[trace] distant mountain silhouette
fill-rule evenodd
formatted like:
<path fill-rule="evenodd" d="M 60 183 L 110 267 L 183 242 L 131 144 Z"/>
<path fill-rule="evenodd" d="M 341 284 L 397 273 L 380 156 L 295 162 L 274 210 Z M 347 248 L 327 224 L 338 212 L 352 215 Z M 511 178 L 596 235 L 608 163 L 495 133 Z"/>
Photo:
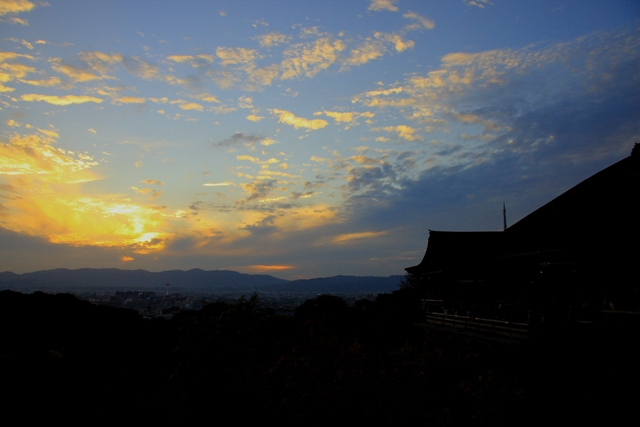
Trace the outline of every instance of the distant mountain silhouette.
<path fill-rule="evenodd" d="M 303 280 L 290 281 L 267 275 L 252 275 L 226 270 L 205 271 L 200 269 L 151 272 L 144 270 L 99 269 L 84 268 L 75 270 L 65 269 L 47 270 L 21 274 L 9 272 L 0 272 L 0 289 L 25 290 L 67 290 L 75 288 L 106 289 L 117 288 L 134 290 L 141 289 L 164 289 L 168 282 L 172 289 L 190 289 L 202 291 L 229 291 L 302 292 L 320 293 L 325 292 L 389 292 L 398 289 L 398 285 L 403 276 L 377 277 L 341 276 Z"/>
<path fill-rule="evenodd" d="M 388 277 L 364 276 L 337 276 L 324 278 L 302 279 L 268 286 L 265 290 L 277 292 L 306 292 L 323 293 L 346 292 L 390 292 L 398 289 L 398 285 L 404 276 L 393 275 Z"/>

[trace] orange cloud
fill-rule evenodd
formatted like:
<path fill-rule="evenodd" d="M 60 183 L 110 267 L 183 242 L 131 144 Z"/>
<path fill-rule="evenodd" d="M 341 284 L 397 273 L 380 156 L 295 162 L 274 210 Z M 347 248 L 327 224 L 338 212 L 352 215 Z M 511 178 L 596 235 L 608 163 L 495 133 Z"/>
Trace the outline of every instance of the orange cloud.
<path fill-rule="evenodd" d="M 346 49 L 346 45 L 340 40 L 332 41 L 328 38 L 321 38 L 312 43 L 296 44 L 289 47 L 283 54 L 286 58 L 280 65 L 282 72 L 281 79 L 289 79 L 303 77 L 312 78 L 321 71 L 330 67 L 338 58 L 338 54 Z"/>
<path fill-rule="evenodd" d="M 352 66 L 359 66 L 383 56 L 386 51 L 385 46 L 377 41 L 369 40 L 351 51 L 350 56 L 345 63 L 345 67 Z"/>
<path fill-rule="evenodd" d="M 59 134 L 56 131 L 52 130 L 43 129 L 37 128 L 37 130 L 46 135 L 52 138 L 59 138 Z"/>
<path fill-rule="evenodd" d="M 388 126 L 381 128 L 373 128 L 370 130 L 377 131 L 396 132 L 399 137 L 408 141 L 420 140 L 420 136 L 416 134 L 417 129 L 407 125 L 400 125 L 396 126 Z"/>
<path fill-rule="evenodd" d="M 444 66 L 449 66 L 468 65 L 478 58 L 482 54 L 476 53 L 471 53 L 457 52 L 455 53 L 451 53 L 444 56 L 441 60 Z"/>
<path fill-rule="evenodd" d="M 27 0 L 4 0 L 0 2 L 0 16 L 3 16 L 9 14 L 27 12 L 31 11 L 35 6 L 35 4 Z"/>
<path fill-rule="evenodd" d="M 115 99 L 114 102 L 126 104 L 140 104 L 146 102 L 145 98 L 135 97 L 126 96 L 124 97 L 120 97 Z"/>
<path fill-rule="evenodd" d="M 272 32 L 264 35 L 255 37 L 258 40 L 261 47 L 270 47 L 285 43 L 289 41 L 292 37 L 281 33 L 276 32 Z"/>
<path fill-rule="evenodd" d="M 202 185 L 208 187 L 225 186 L 230 186 L 235 185 L 231 182 L 222 182 L 220 183 L 206 183 Z"/>
<path fill-rule="evenodd" d="M 216 97 L 205 92 L 206 93 L 195 94 L 197 95 L 191 95 L 195 98 L 206 102 L 220 103 L 220 102 Z"/>
<path fill-rule="evenodd" d="M 61 97 L 36 94 L 25 94 L 21 96 L 21 100 L 30 102 L 34 101 L 38 101 L 45 102 L 55 105 L 64 106 L 74 104 L 80 104 L 90 102 L 99 103 L 103 103 L 103 99 L 89 96 L 82 96 L 68 95 Z"/>
<path fill-rule="evenodd" d="M 375 33 L 375 37 L 386 41 L 393 44 L 397 52 L 402 52 L 405 50 L 413 48 L 416 44 L 411 40 L 404 40 L 400 35 L 377 32 Z"/>
<path fill-rule="evenodd" d="M 431 20 L 418 14 L 410 11 L 403 14 L 403 18 L 412 19 L 416 21 L 416 22 L 405 27 L 410 30 L 419 29 L 423 28 L 431 30 L 435 27 L 435 23 Z"/>
<path fill-rule="evenodd" d="M 386 232 L 362 232 L 358 233 L 354 233 L 342 234 L 329 239 L 329 243 L 336 244 L 344 244 L 354 240 L 369 238 L 375 238 L 387 234 Z"/>
<path fill-rule="evenodd" d="M 244 48 L 232 48 L 220 47 L 216 49 L 216 54 L 222 61 L 222 66 L 237 65 L 244 65 L 244 66 L 253 64 L 254 61 L 260 58 L 259 54 L 256 50 Z"/>
<path fill-rule="evenodd" d="M 49 87 L 56 86 L 60 85 L 61 81 L 58 77 L 52 77 L 48 79 L 38 80 L 30 80 L 20 79 L 19 81 L 22 83 L 28 84 L 34 86 L 45 87 Z"/>
<path fill-rule="evenodd" d="M 246 116 L 246 120 L 247 119 L 254 122 L 258 122 L 263 119 L 264 119 L 264 116 L 262 116 L 252 115 L 254 114 Z"/>
<path fill-rule="evenodd" d="M 398 7 L 394 4 L 398 2 L 396 0 L 371 0 L 371 3 L 368 9 L 369 10 L 379 11 L 383 10 L 396 11 L 398 10 Z"/>
<path fill-rule="evenodd" d="M 192 55 L 171 55 L 166 58 L 168 59 L 175 62 L 180 63 L 188 61 L 190 61 L 194 58 L 193 57 Z"/>
<path fill-rule="evenodd" d="M 94 180 L 96 178 L 87 170 L 99 164 L 93 158 L 85 154 L 68 152 L 62 149 L 53 147 L 53 137 L 58 135 L 53 131 L 41 131 L 49 135 L 45 137 L 37 135 L 12 135 L 8 144 L 0 143 L 0 175 L 37 175 L 39 180 L 58 183 L 83 182 Z"/>
<path fill-rule="evenodd" d="M 28 73 L 33 73 L 37 70 L 33 67 L 21 64 L 13 63 L 2 62 L 0 65 L 0 69 L 7 72 L 0 73 L 0 81 L 7 82 L 13 79 L 21 79 L 25 77 Z"/>
<path fill-rule="evenodd" d="M 303 128 L 315 130 L 324 128 L 328 125 L 327 121 L 319 119 L 309 120 L 301 117 L 297 117 L 292 113 L 288 111 L 284 110 L 274 109 L 270 109 L 271 114 L 279 116 L 279 123 L 283 123 L 288 124 L 296 128 Z"/>
<path fill-rule="evenodd" d="M 271 164 L 275 164 L 279 163 L 279 160 L 275 158 L 271 158 L 267 160 L 263 161 L 255 157 L 250 156 L 246 155 L 239 155 L 235 157 L 238 160 L 245 161 L 249 161 L 257 164 L 266 165 Z"/>
<path fill-rule="evenodd" d="M 115 78 L 104 74 L 108 69 L 105 67 L 81 68 L 62 63 L 61 58 L 50 59 L 52 69 L 57 72 L 65 75 L 72 80 L 76 82 L 84 82 L 107 79 L 113 79 Z"/>
<path fill-rule="evenodd" d="M 198 55 L 172 55 L 167 57 L 167 59 L 177 63 L 189 62 L 192 67 L 197 68 L 202 65 L 202 61 L 209 63 L 213 63 L 214 59 L 213 55 L 205 54 L 200 54 Z"/>
<path fill-rule="evenodd" d="M 159 197 L 163 195 L 163 193 L 154 189 L 148 188 L 140 188 L 140 189 L 134 186 L 135 187 L 130 187 L 133 191 L 139 194 L 147 196 L 148 195 L 150 200 L 154 200 Z"/>
<path fill-rule="evenodd" d="M 180 109 L 188 111 L 188 110 L 192 110 L 203 111 L 204 107 L 200 104 L 196 103 L 191 102 L 193 103 L 188 103 L 180 104 L 179 107 Z"/>

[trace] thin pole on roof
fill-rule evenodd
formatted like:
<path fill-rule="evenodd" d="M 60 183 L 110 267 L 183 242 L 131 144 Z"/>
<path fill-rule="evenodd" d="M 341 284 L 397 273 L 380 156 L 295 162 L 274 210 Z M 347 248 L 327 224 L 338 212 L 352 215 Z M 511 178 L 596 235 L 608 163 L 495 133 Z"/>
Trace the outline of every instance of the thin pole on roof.
<path fill-rule="evenodd" d="M 506 206 L 504 202 L 503 203 L 503 230 L 506 231 L 507 227 L 506 209 Z"/>

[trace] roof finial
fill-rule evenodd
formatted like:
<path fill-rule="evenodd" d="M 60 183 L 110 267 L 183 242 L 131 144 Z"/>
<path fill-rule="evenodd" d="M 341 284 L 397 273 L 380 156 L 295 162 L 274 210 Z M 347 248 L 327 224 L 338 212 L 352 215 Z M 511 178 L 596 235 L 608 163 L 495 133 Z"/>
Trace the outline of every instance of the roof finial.
<path fill-rule="evenodd" d="M 506 231 L 507 227 L 506 209 L 506 206 L 504 202 L 503 203 L 503 230 Z"/>

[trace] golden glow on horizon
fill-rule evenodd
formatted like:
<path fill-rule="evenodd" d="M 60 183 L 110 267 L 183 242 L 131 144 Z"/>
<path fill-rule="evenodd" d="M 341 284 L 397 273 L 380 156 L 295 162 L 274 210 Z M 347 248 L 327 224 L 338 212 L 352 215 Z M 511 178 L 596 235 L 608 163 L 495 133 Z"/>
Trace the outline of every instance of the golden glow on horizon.
<path fill-rule="evenodd" d="M 12 135 L 8 143 L 0 143 L 0 176 L 4 175 L 12 195 L 4 202 L 3 207 L 8 214 L 3 218 L 2 226 L 16 232 L 47 237 L 50 242 L 82 246 L 130 247 L 139 252 L 161 249 L 168 233 L 161 230 L 165 221 L 156 209 L 141 206 L 119 196 L 104 195 L 96 197 L 84 197 L 80 191 L 80 183 L 93 181 L 99 178 L 89 169 L 99 164 L 90 156 L 53 147 L 54 139 L 59 135 L 53 130 L 39 129 L 44 135 Z"/>
<path fill-rule="evenodd" d="M 294 269 L 295 268 L 294 266 L 284 265 L 251 265 L 253 266 L 248 266 L 248 268 L 254 271 L 278 271 Z"/>
<path fill-rule="evenodd" d="M 72 196 L 65 200 L 59 200 L 59 196 L 53 200 L 46 200 L 38 206 L 40 215 L 44 217 L 41 222 L 46 221 L 49 239 L 52 243 L 63 243 L 77 246 L 126 247 L 132 248 L 136 253 L 146 253 L 162 249 L 169 234 L 160 230 L 165 227 L 165 221 L 157 210 L 133 204 L 126 200 L 101 200 L 93 198 L 76 198 Z"/>

